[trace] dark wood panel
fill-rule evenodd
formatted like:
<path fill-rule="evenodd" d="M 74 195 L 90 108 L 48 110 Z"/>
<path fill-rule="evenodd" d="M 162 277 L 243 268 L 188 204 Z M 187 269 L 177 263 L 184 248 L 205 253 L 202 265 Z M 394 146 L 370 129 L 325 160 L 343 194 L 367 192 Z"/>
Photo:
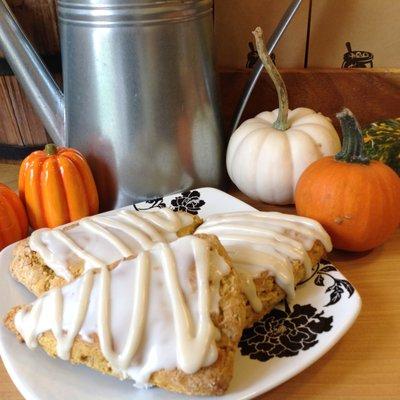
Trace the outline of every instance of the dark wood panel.
<path fill-rule="evenodd" d="M 27 36 L 34 46 L 37 51 L 42 54 L 59 54 L 59 41 L 56 6 L 56 0 L 7 0 L 7 3 Z"/>
<path fill-rule="evenodd" d="M 355 70 L 332 69 L 324 70 L 302 69 L 304 70 L 281 70 L 288 89 L 291 109 L 301 106 L 312 108 L 330 117 L 337 127 L 335 115 L 344 106 L 349 107 L 357 116 L 362 126 L 372 121 L 384 118 L 400 116 L 400 69 L 381 69 Z M 45 131 L 33 111 L 31 106 L 24 96 L 14 77 L 0 77 L 0 143 L 23 145 L 31 145 L 46 143 Z M 226 134 L 228 135 L 230 123 L 233 113 L 249 75 L 249 70 L 225 70 L 219 72 L 220 104 Z M 266 74 L 262 74 L 245 111 L 243 118 L 249 118 L 264 110 L 271 110 L 277 107 L 277 97 L 272 83 Z"/>
<path fill-rule="evenodd" d="M 291 109 L 299 107 L 308 107 L 329 116 L 337 128 L 338 126 L 335 115 L 344 106 L 350 108 L 358 118 L 362 126 L 379 119 L 400 116 L 400 69 L 326 69 L 322 70 L 310 69 L 301 69 L 299 70 L 282 70 L 281 72 L 289 93 L 289 104 Z M 219 73 L 220 98 L 223 121 L 227 132 L 234 111 L 249 75 L 249 70 L 224 70 Z M 277 96 L 272 83 L 267 74 L 263 73 L 257 84 L 245 111 L 243 119 L 249 118 L 262 111 L 276 109 L 278 104 Z"/>
<path fill-rule="evenodd" d="M 42 144 L 47 141 L 45 130 L 33 110 L 16 80 L 14 76 L 1 76 L 0 81 L 0 144 L 5 144 L 22 146 L 26 146 Z M 59 53 L 59 41 L 56 12 L 55 0 L 6 0 L 27 36 L 32 43 L 34 47 L 39 53 L 56 57 Z M 4 57 L 1 52 L 0 57 Z"/>
<path fill-rule="evenodd" d="M 37 145 L 46 143 L 47 139 L 45 130 L 35 113 L 30 103 L 25 96 L 15 77 L 13 76 L 4 76 L 0 78 L 0 114 L 1 118 L 0 127 L 0 144 L 19 145 Z"/>

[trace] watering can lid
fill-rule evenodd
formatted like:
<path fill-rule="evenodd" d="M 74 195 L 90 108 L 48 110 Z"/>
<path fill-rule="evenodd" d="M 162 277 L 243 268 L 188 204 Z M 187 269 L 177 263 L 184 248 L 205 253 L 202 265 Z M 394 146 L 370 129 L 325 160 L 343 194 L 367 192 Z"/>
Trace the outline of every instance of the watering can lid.
<path fill-rule="evenodd" d="M 152 5 L 150 6 L 156 7 L 159 5 L 170 5 L 174 4 L 183 6 L 188 5 L 194 5 L 204 3 L 212 4 L 212 0 L 58 0 L 57 2 L 59 6 L 70 6 L 82 8 L 104 8 L 123 7 L 130 8 L 128 7 L 147 6 Z"/>
<path fill-rule="evenodd" d="M 58 14 L 61 22 L 83 24 L 108 25 L 132 23 L 135 24 L 161 22 L 171 22 L 195 18 L 212 11 L 213 0 L 58 0 Z"/>

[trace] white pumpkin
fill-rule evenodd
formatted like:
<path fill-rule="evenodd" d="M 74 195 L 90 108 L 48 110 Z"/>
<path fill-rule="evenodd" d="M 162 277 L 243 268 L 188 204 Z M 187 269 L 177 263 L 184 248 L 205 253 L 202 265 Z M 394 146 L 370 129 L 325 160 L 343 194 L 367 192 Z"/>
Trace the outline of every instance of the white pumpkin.
<path fill-rule="evenodd" d="M 288 122 L 290 127 L 284 131 L 274 128 L 273 123 L 277 119 L 278 109 L 271 112 L 262 112 L 255 117 L 244 122 L 233 134 L 229 142 L 226 161 L 228 173 L 231 179 L 241 191 L 253 199 L 272 204 L 292 204 L 294 200 L 294 191 L 298 180 L 302 173 L 310 164 L 324 156 L 332 155 L 340 151 L 340 142 L 337 132 L 328 118 L 307 108 L 298 108 L 288 113 Z"/>
<path fill-rule="evenodd" d="M 282 79 L 267 53 L 264 46 L 261 29 L 257 28 L 253 33 L 256 39 L 257 50 L 262 61 L 277 89 L 280 108 L 270 112 L 263 112 L 241 124 L 237 130 L 233 133 L 228 145 L 226 163 L 228 173 L 231 179 L 243 193 L 256 200 L 260 200 L 272 204 L 292 204 L 294 200 L 294 191 L 298 180 L 302 173 L 310 164 L 324 156 L 333 155 L 340 150 L 340 139 L 329 118 L 308 108 L 298 108 L 292 111 L 288 110 L 288 103 L 286 89 Z"/>

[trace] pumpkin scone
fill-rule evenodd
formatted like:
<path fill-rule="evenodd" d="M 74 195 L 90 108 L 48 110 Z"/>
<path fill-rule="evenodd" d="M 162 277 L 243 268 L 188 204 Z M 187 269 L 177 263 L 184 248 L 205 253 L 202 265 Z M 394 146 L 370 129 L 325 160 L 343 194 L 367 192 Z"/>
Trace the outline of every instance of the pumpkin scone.
<path fill-rule="evenodd" d="M 287 296 L 292 299 L 295 294 L 295 288 L 298 283 L 311 275 L 312 269 L 324 255 L 332 250 L 332 244 L 329 236 L 318 222 L 308 218 L 274 212 L 238 212 L 219 214 L 208 217 L 195 233 L 212 234 L 217 236 L 232 260 L 233 266 L 240 278 L 242 292 L 246 300 L 246 326 L 250 326 L 256 321 L 272 310 L 277 304 Z"/>
<path fill-rule="evenodd" d="M 185 212 L 175 212 L 168 208 L 144 211 L 136 211 L 132 208 L 128 208 L 90 217 L 53 229 L 45 228 L 34 231 L 30 237 L 18 243 L 15 249 L 10 269 L 12 276 L 38 296 L 52 288 L 62 286 L 80 276 L 86 271 L 93 268 L 100 268 L 105 265 L 112 266 L 118 261 L 128 257 L 136 256 L 141 250 L 148 250 L 157 242 L 171 242 L 179 237 L 193 233 L 202 221 L 199 217 Z"/>
<path fill-rule="evenodd" d="M 170 243 L 158 243 L 150 250 L 140 252 L 136 258 L 120 261 L 115 269 L 88 270 L 83 276 L 60 288 L 54 288 L 29 305 L 16 307 L 9 312 L 5 319 L 5 325 L 31 348 L 39 345 L 51 356 L 58 357 L 76 364 L 81 364 L 121 379 L 133 379 L 136 387 L 157 386 L 168 390 L 191 395 L 219 395 L 225 392 L 232 377 L 234 356 L 244 326 L 245 306 L 238 278 L 224 249 L 216 237 L 209 235 L 189 235 Z"/>

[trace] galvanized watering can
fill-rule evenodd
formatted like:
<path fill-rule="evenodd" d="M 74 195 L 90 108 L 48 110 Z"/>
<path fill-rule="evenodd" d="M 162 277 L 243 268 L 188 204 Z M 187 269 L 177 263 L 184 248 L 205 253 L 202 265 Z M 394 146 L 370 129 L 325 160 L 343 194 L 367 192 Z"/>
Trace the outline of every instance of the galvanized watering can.
<path fill-rule="evenodd" d="M 75 147 L 86 156 L 95 176 L 103 208 L 119 207 L 134 202 L 199 185 L 219 186 L 222 173 L 222 143 L 217 112 L 212 61 L 212 0 L 58 0 L 58 11 L 63 73 L 63 93 L 58 87 L 20 28 L 5 2 L 0 0 L 0 44 L 6 57 L 53 141 L 58 145 Z"/>

